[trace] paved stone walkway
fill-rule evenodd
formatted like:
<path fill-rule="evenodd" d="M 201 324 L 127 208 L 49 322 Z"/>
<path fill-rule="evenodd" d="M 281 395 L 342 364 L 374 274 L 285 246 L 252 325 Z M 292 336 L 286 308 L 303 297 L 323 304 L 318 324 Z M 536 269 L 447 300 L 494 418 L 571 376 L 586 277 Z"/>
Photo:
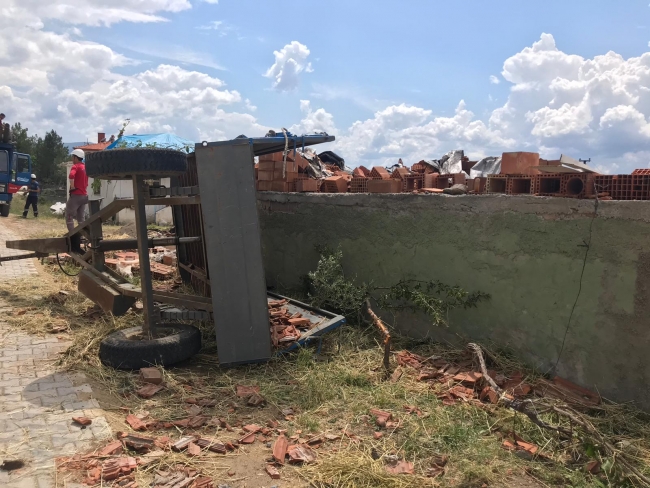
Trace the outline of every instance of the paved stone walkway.
<path fill-rule="evenodd" d="M 55 487 L 54 457 L 86 451 L 98 441 L 108 439 L 112 434 L 101 409 L 83 375 L 58 372 L 55 365 L 58 354 L 69 346 L 69 342 L 53 337 L 40 337 L 12 331 L 1 320 L 3 316 L 12 313 L 9 302 L 0 300 L 0 460 L 20 460 L 25 462 L 25 468 L 7 473 L 0 470 L 0 485 L 4 488 L 46 488 Z M 17 238 L 0 222 L 0 254 L 7 255 L 3 240 Z M 33 262 L 16 261 L 17 274 L 37 272 Z M 75 416 L 87 416 L 94 422 L 86 428 L 73 424 L 71 419 Z M 0 269 L 0 279 L 4 280 L 13 278 L 14 271 L 7 272 L 4 265 Z"/>
<path fill-rule="evenodd" d="M 38 274 L 35 265 L 34 260 L 20 260 L 18 261 L 10 261 L 3 263 L 0 267 L 0 280 L 16 278 L 20 278 L 30 274 Z M 20 237 L 10 230 L 5 217 L 0 219 L 0 256 L 10 256 L 14 255 L 25 254 L 26 251 L 8 249 L 4 246 L 6 241 L 20 239 Z"/>

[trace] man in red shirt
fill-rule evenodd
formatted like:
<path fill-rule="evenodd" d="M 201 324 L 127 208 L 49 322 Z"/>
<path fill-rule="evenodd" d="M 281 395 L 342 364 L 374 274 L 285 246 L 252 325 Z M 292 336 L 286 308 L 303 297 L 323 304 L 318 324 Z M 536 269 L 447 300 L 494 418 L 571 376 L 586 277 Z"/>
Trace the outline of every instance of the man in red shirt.
<path fill-rule="evenodd" d="M 71 231 L 74 229 L 74 218 L 79 223 L 84 222 L 85 216 L 86 206 L 88 202 L 88 196 L 87 192 L 88 180 L 83 160 L 85 156 L 84 151 L 80 149 L 75 149 L 72 153 L 73 165 L 68 178 L 70 182 L 69 198 L 66 205 L 66 222 L 68 230 Z"/>

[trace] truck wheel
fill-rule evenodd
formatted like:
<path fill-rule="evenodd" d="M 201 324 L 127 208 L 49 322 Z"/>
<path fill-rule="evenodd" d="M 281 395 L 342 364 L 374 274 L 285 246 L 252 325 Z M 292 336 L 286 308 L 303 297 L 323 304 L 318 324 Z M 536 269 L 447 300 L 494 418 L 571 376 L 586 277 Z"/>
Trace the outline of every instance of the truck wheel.
<path fill-rule="evenodd" d="M 2 204 L 4 205 L 0 205 L 0 216 L 3 217 L 8 217 L 10 212 L 10 204 Z"/>
<path fill-rule="evenodd" d="M 86 171 L 89 177 L 104 179 L 126 179 L 136 175 L 141 175 L 147 178 L 155 179 L 182 174 L 187 171 L 187 155 L 182 152 L 170 149 L 141 148 L 127 148 L 101 151 L 90 153 L 86 156 Z"/>
<path fill-rule="evenodd" d="M 112 333 L 100 343 L 99 357 L 103 364 L 118 369 L 134 370 L 155 365 L 169 366 L 187 359 L 198 353 L 201 348 L 201 332 L 195 327 L 179 323 L 170 324 L 168 323 L 155 328 L 155 337 L 146 340 L 142 339 L 142 327 L 136 327 L 122 330 Z"/>

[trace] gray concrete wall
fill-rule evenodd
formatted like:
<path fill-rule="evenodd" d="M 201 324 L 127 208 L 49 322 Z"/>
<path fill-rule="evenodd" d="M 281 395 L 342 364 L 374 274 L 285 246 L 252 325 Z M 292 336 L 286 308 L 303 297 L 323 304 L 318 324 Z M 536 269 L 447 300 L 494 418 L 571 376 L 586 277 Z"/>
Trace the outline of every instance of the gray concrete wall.
<path fill-rule="evenodd" d="M 435 279 L 473 291 L 489 292 L 493 298 L 476 309 L 453 312 L 448 329 L 433 327 L 423 316 L 398 316 L 395 325 L 407 335 L 463 342 L 469 340 L 486 341 L 510 348 L 531 365 L 547 372 L 557 361 L 572 306 L 576 300 L 590 228 L 592 237 L 580 295 L 556 373 L 617 401 L 633 401 L 650 411 L 650 202 L 601 201 L 594 220 L 595 201 L 521 196 L 480 196 L 328 194 L 299 194 L 259 193 L 259 202 L 267 283 L 285 288 L 299 287 L 302 276 L 317 267 L 316 243 L 342 247 L 346 274 L 387 286 L 402 278 Z"/>

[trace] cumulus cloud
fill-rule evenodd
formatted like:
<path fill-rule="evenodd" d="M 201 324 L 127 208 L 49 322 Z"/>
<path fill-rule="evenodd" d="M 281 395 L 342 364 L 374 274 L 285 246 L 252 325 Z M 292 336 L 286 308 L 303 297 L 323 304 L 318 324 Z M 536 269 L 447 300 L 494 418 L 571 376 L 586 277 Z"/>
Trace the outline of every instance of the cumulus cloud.
<path fill-rule="evenodd" d="M 68 22 L 68 32 L 74 32 L 76 25 L 96 25 L 88 20 L 90 14 L 103 18 L 107 24 L 119 21 L 158 21 L 165 12 L 176 12 L 191 6 L 184 0 L 119 0 L 110 4 L 96 0 L 69 0 L 49 3 L 45 13 L 36 0 L 9 1 L 11 5 L 0 17 L 0 28 L 13 31 L 11 36 L 5 36 L 0 44 L 0 98 L 9 122 L 20 121 L 34 133 L 40 133 L 53 128 L 67 140 L 92 139 L 97 131 L 116 132 L 125 118 L 131 118 L 129 129 L 138 132 L 171 131 L 195 140 L 229 138 L 243 133 L 260 134 L 269 130 L 247 112 L 255 108 L 249 100 L 244 100 L 237 90 L 228 89 L 222 80 L 204 73 L 166 64 L 128 75 L 121 74 L 119 68 L 138 63 L 104 45 L 53 32 L 46 28 L 48 18 Z M 57 14 L 67 11 L 72 4 L 80 11 L 68 16 Z M 29 25 L 17 30 L 15 25 Z"/>
<path fill-rule="evenodd" d="M 297 41 L 293 41 L 286 45 L 279 51 L 274 51 L 275 61 L 273 65 L 268 69 L 264 76 L 273 80 L 273 88 L 279 91 L 290 91 L 294 90 L 298 87 L 300 74 L 304 72 L 312 72 L 313 70 L 310 62 L 307 62 L 310 52 L 307 46 Z"/>
<path fill-rule="evenodd" d="M 494 84 L 498 84 L 500 83 L 500 79 L 496 76 L 494 75 L 492 75 L 489 77 L 490 83 Z"/>
<path fill-rule="evenodd" d="M 322 108 L 313 111 L 309 100 L 300 100 L 300 107 L 303 114 L 303 119 L 297 124 L 290 127 L 289 131 L 295 134 L 311 134 L 315 133 L 326 132 L 329 134 L 334 134 L 337 130 L 334 121 L 333 115 L 329 113 Z"/>

